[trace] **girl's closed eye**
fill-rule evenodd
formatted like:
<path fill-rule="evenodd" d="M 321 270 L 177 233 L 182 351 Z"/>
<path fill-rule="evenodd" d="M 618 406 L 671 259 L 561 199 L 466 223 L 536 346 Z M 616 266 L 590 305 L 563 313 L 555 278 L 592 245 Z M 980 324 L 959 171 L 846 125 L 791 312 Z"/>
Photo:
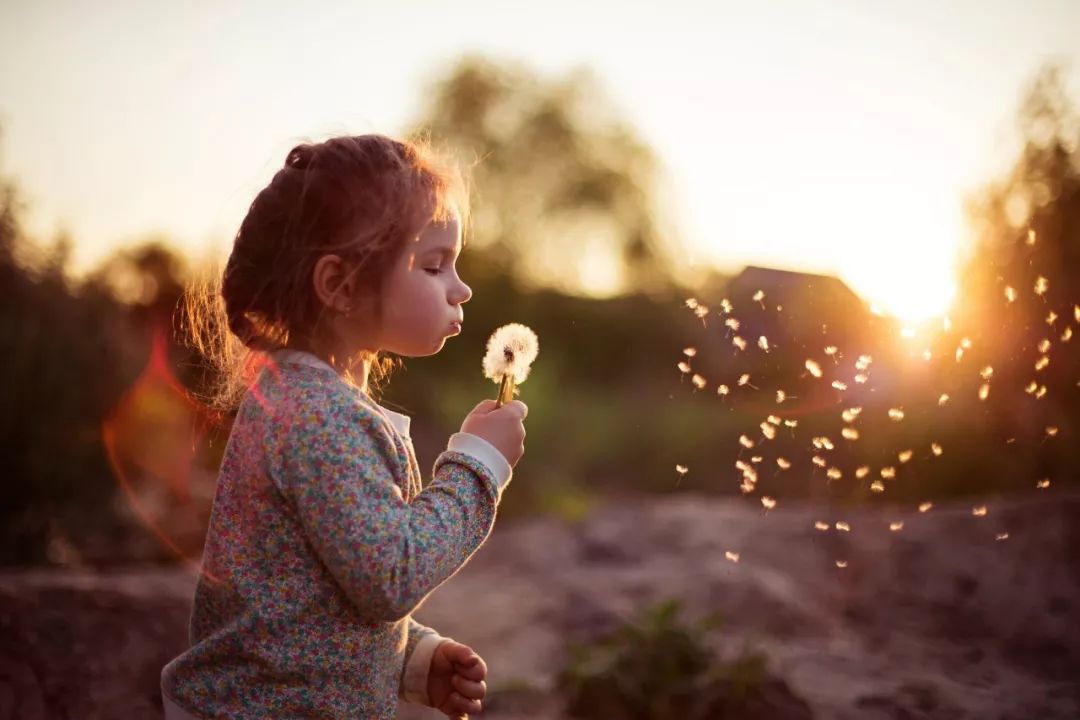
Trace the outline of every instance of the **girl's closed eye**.
<path fill-rule="evenodd" d="M 425 269 L 426 272 L 432 275 L 437 275 L 441 274 L 442 270 L 441 268 L 429 268 Z"/>

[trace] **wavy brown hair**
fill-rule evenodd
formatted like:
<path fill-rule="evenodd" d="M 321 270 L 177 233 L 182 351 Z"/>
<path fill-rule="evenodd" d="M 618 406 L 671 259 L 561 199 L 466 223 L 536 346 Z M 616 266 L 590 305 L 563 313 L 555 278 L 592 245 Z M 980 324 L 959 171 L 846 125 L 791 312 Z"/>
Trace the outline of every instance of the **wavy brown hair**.
<path fill-rule="evenodd" d="M 323 142 L 294 146 L 268 185 L 257 194 L 240 226 L 222 276 L 198 279 L 188 287 L 181 309 L 182 332 L 191 346 L 209 362 L 212 378 L 208 399 L 217 410 L 231 411 L 265 361 L 265 353 L 290 345 L 311 349 L 337 368 L 348 381 L 356 383 L 356 370 L 362 363 L 365 378 L 376 385 L 389 377 L 394 361 L 363 350 L 350 357 L 335 357 L 325 306 L 314 295 L 312 275 L 317 261 L 325 254 L 340 254 L 372 303 L 374 313 L 381 313 L 382 283 L 408 238 L 416 236 L 429 221 L 444 221 L 456 215 L 464 229 L 468 219 L 468 187 L 459 167 L 439 156 L 425 139 L 401 141 L 375 134 L 332 138 Z"/>

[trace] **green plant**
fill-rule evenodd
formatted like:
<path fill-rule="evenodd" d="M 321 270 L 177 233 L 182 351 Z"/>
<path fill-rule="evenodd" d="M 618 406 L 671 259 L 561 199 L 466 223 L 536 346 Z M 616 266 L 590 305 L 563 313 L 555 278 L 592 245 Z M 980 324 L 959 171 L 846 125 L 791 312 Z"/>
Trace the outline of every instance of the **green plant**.
<path fill-rule="evenodd" d="M 576 718 L 614 720 L 630 718 L 643 720 L 717 718 L 717 709 L 735 709 L 757 693 L 768 678 L 765 657 L 748 652 L 728 663 L 716 659 L 705 641 L 708 633 L 721 627 L 720 616 L 712 614 L 692 624 L 684 623 L 678 618 L 681 602 L 677 599 L 669 599 L 645 610 L 639 619 L 625 624 L 606 637 L 593 644 L 572 643 L 568 648 L 568 662 L 558 676 L 558 684 L 567 701 L 567 714 Z"/>

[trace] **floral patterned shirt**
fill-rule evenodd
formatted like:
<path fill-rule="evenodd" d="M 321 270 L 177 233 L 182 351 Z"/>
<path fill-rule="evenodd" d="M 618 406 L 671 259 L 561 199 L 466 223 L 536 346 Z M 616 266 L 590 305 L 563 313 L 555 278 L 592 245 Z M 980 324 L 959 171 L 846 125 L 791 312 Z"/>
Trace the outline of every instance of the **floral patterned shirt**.
<path fill-rule="evenodd" d="M 426 596 L 463 566 L 491 532 L 501 494 L 513 474 L 507 461 L 491 443 L 469 433 L 456 433 L 434 463 L 432 481 L 424 488 L 409 433 L 409 418 L 382 407 L 314 355 L 290 350 L 276 351 L 240 405 L 223 456 L 189 625 L 190 647 L 162 670 L 162 692 L 168 718 L 395 718 L 399 698 L 428 705 L 427 674 L 434 648 L 445 638 L 410 618 Z"/>

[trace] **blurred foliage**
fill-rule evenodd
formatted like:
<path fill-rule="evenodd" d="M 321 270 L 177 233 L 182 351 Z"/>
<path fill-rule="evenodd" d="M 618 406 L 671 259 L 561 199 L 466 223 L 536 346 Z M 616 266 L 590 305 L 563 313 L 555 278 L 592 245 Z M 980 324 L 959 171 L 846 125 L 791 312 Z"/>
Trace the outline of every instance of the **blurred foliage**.
<path fill-rule="evenodd" d="M 580 522 L 598 499 L 626 493 L 739 493 L 741 461 L 758 474 L 754 495 L 850 502 L 905 502 L 1014 490 L 1032 493 L 1039 478 L 1061 485 L 1080 481 L 1077 363 L 1075 303 L 1080 271 L 1080 181 L 1077 121 L 1054 70 L 1039 76 L 1021 110 L 1022 151 L 1013 170 L 971 201 L 979 241 L 964 274 L 960 301 L 949 331 L 920 333 L 918 344 L 900 341 L 895 322 L 869 314 L 863 303 L 834 278 L 751 269 L 730 280 L 715 275 L 687 290 L 672 273 L 671 248 L 655 221 L 654 160 L 605 105 L 586 102 L 595 92 L 582 77 L 547 83 L 522 71 L 466 61 L 433 93 L 427 124 L 436 139 L 480 160 L 473 171 L 478 195 L 473 238 L 461 258 L 462 275 L 474 290 L 463 331 L 435 357 L 408 359 L 383 394 L 383 404 L 414 416 L 413 435 L 424 475 L 470 408 L 498 388 L 482 376 L 480 365 L 489 333 L 506 322 L 523 322 L 539 333 L 540 355 L 518 396 L 530 405 L 526 454 L 499 509 L 503 519 L 542 511 Z M 194 271 L 161 236 L 119 251 L 78 282 L 68 273 L 69 237 L 44 248 L 25 233 L 17 187 L 0 173 L 0 343 L 0 395 L 6 402 L 0 428 L 9 475 L 0 498 L 1 564 L 82 561 L 100 563 L 137 557 L 170 557 L 132 515 L 102 448 L 104 421 L 134 387 L 145 387 L 154 334 L 166 332 L 168 368 L 183 387 L 201 388 L 207 369 L 170 330 L 180 292 Z M 607 236 L 618 257 L 638 261 L 633 291 L 607 299 L 582 296 L 526 278 L 541 260 L 530 253 L 552 251 L 567 267 L 580 260 L 573 227 L 583 215 L 597 215 L 614 230 Z M 148 401 L 162 424 L 145 426 L 147 436 L 188 422 L 183 398 L 160 376 Z M 146 473 L 132 491 L 156 496 L 162 519 L 209 492 L 192 492 Z M 228 429 L 227 417 L 206 438 L 188 444 L 196 466 L 211 483 Z M 841 441 L 842 409 L 861 406 L 858 442 Z M 868 384 L 855 384 L 853 363 L 862 354 L 873 355 Z M 799 427 L 778 426 L 774 438 L 764 443 L 761 428 L 770 415 Z M 898 470 L 882 494 L 869 489 L 881 468 Z M 126 442 L 146 453 L 162 446 L 161 437 Z M 811 377 L 804 362 L 817 357 L 824 377 Z M 814 455 L 843 475 L 828 481 Z M 832 438 L 833 451 L 812 446 L 818 436 Z M 887 410 L 903 407 L 904 422 L 890 420 Z M 866 465 L 875 475 L 857 479 L 854 469 Z M 1033 291 L 1039 276 L 1048 280 L 1046 293 Z M 701 317 L 687 304 L 688 294 L 698 298 Z M 793 463 L 787 472 L 777 469 L 778 456 Z M 732 346 L 737 334 L 749 344 L 744 351 Z M 768 352 L 755 347 L 761 335 L 769 339 Z M 1018 291 L 1014 302 L 1005 300 L 1006 285 Z M 849 384 L 843 392 L 830 387 L 835 378 Z M 822 354 L 828 344 L 840 348 L 833 358 Z M 910 448 L 914 457 L 905 464 L 897 456 Z M 991 386 L 986 400 L 977 398 L 982 384 Z M 1032 381 L 1046 393 L 1025 392 Z M 959 363 L 953 356 L 970 339 Z M 724 324 L 738 316 L 738 330 Z"/>
<path fill-rule="evenodd" d="M 556 679 L 559 690 L 566 698 L 566 711 L 570 717 L 601 720 L 693 720 L 759 717 L 810 717 L 804 705 L 779 683 L 769 688 L 771 697 L 764 696 L 769 675 L 765 656 L 748 650 L 732 660 L 719 660 L 708 645 L 708 634 L 722 626 L 719 616 L 714 614 L 690 625 L 679 620 L 680 600 L 671 599 L 645 609 L 638 619 L 628 622 L 597 642 L 568 644 L 568 660 Z"/>
<path fill-rule="evenodd" d="M 463 165 L 471 168 L 474 212 L 470 242 L 475 248 L 461 258 L 461 268 L 468 278 L 502 273 L 525 289 L 548 288 L 576 295 L 589 290 L 589 276 L 598 275 L 609 288 L 604 294 L 635 292 L 652 293 L 668 291 L 676 282 L 682 250 L 669 222 L 663 220 L 659 163 L 614 106 L 592 74 L 583 69 L 557 79 L 548 79 L 522 66 L 492 63 L 480 58 L 466 58 L 432 88 L 415 131 L 430 137 L 438 146 L 449 148 Z"/>

